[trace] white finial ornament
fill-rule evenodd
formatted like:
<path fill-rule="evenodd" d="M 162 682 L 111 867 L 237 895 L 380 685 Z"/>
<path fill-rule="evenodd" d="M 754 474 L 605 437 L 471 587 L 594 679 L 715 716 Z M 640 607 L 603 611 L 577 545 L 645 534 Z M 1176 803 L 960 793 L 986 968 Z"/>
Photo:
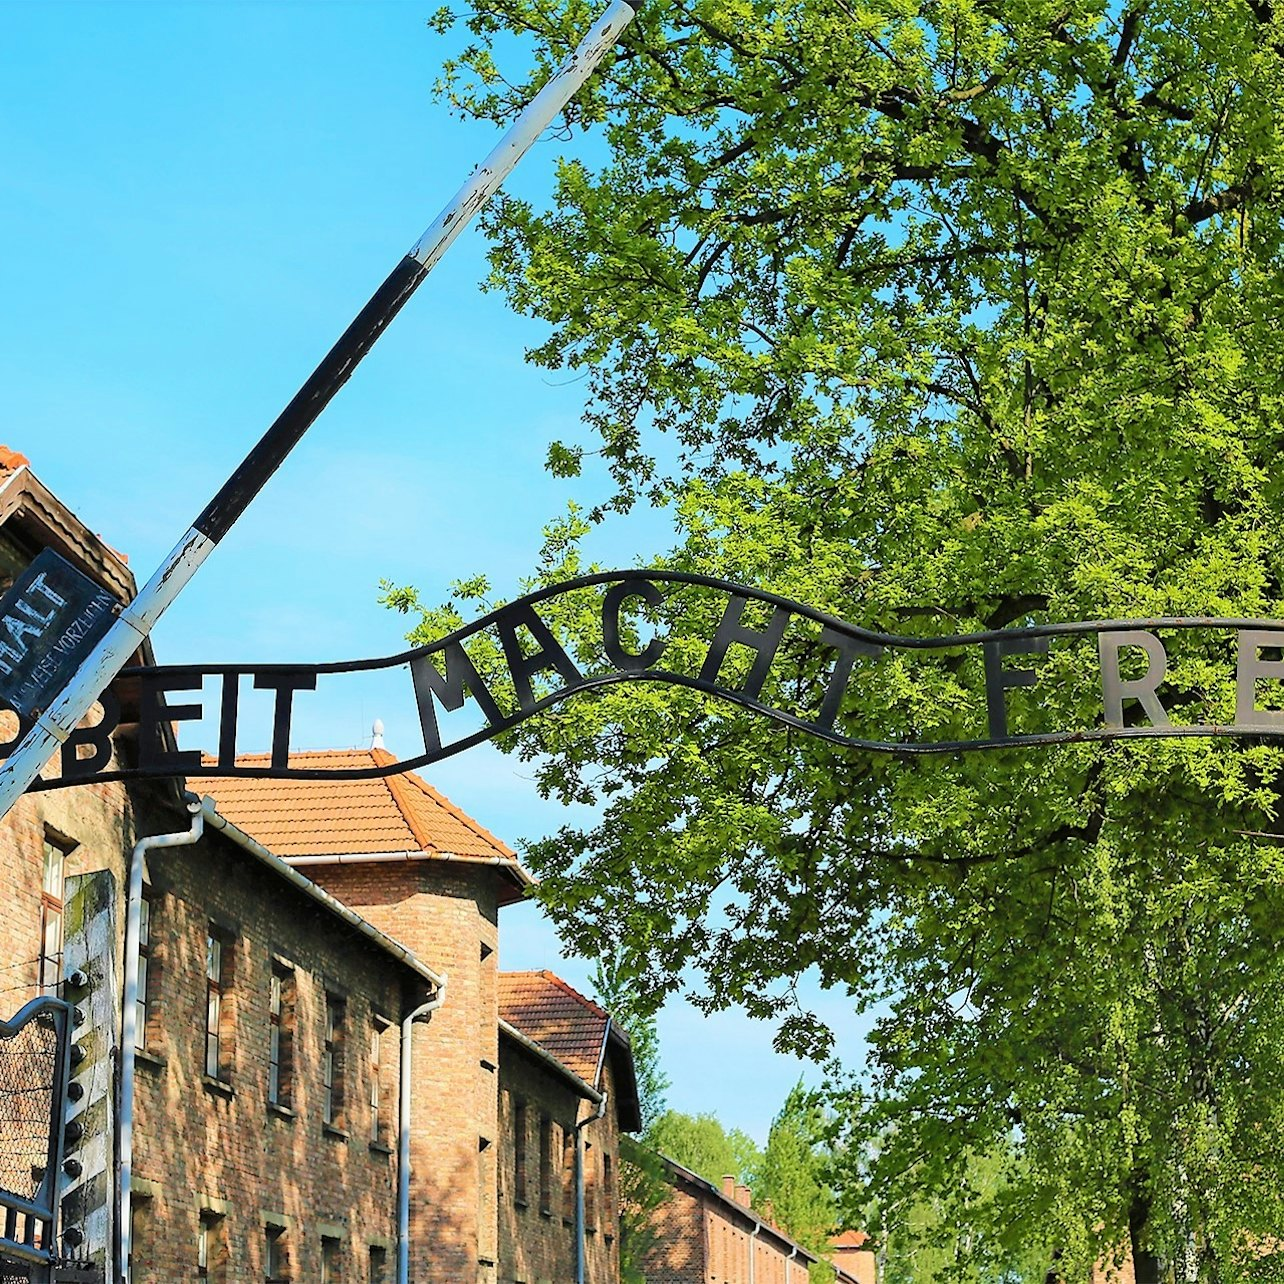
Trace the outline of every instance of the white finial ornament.
<path fill-rule="evenodd" d="M 384 749 L 384 725 L 381 719 L 376 718 L 372 726 L 372 749 Z"/>

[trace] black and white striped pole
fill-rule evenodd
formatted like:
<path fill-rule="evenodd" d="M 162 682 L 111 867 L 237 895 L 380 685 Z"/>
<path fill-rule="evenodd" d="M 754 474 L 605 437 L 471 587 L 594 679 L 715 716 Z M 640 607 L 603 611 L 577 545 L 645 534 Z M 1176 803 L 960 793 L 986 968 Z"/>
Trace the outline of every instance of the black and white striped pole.
<path fill-rule="evenodd" d="M 419 284 L 533 143 L 581 87 L 633 17 L 641 0 L 614 0 L 574 52 L 540 90 L 487 157 L 382 284 L 269 429 L 194 522 L 149 581 L 118 617 L 0 768 L 0 818 L 7 813 L 149 633 L 153 626 L 349 377 Z"/>

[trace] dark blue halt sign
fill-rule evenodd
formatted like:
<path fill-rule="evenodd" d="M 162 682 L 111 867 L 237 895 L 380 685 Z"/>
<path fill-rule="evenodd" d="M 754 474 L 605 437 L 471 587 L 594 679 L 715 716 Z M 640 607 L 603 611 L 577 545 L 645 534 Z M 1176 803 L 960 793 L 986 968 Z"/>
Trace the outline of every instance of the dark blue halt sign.
<path fill-rule="evenodd" d="M 0 599 L 0 699 L 28 719 L 38 717 L 75 672 L 82 659 L 110 627 L 120 606 L 116 598 L 50 549 L 43 550 Z"/>

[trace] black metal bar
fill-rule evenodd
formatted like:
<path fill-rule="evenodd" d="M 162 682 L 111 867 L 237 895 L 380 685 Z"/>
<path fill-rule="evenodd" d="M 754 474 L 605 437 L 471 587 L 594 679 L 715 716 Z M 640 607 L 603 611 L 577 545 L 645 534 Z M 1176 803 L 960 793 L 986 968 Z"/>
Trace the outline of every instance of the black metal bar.
<path fill-rule="evenodd" d="M 193 523 L 193 527 L 216 544 L 239 517 L 344 384 L 426 275 L 426 267 L 407 254 L 386 278 L 303 385 Z"/>

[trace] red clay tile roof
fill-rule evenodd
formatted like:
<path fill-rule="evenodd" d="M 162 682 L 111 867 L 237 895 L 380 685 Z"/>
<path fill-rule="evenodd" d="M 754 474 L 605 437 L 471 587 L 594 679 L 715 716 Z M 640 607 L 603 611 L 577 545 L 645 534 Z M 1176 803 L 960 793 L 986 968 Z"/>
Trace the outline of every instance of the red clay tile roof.
<path fill-rule="evenodd" d="M 607 1032 L 608 1013 L 596 1003 L 580 994 L 549 970 L 499 973 L 498 1000 L 499 1017 L 538 1044 L 581 1079 L 594 1087 L 598 1086 L 598 1069 Z"/>
<path fill-rule="evenodd" d="M 515 859 L 512 850 L 414 773 L 407 773 L 366 780 L 315 780 L 214 777 L 199 781 L 200 790 L 213 796 L 221 813 L 280 857 L 286 858 L 316 855 L 412 852 L 476 859 Z M 397 760 L 383 749 L 302 752 L 290 756 L 290 766 L 338 770 L 390 765 Z M 267 765 L 268 754 L 238 756 L 238 765 Z"/>
<path fill-rule="evenodd" d="M 870 1238 L 866 1232 L 858 1230 L 846 1230 L 830 1239 L 830 1247 L 835 1250 L 848 1249 L 860 1249 Z"/>

